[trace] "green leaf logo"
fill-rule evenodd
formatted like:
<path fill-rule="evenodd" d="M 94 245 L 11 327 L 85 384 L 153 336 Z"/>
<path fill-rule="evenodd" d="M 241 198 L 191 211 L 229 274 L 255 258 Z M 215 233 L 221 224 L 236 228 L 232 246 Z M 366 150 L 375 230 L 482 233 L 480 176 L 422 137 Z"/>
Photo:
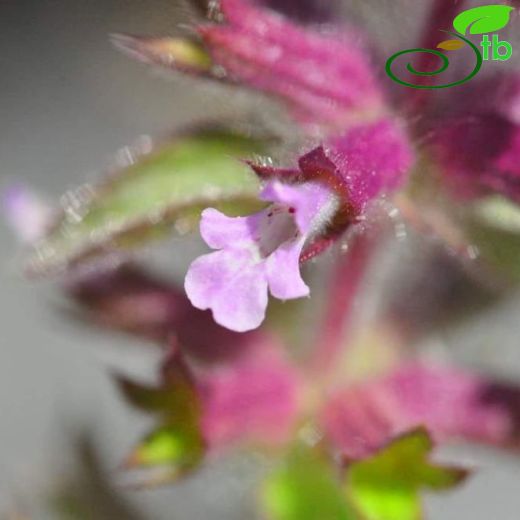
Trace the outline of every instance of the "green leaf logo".
<path fill-rule="evenodd" d="M 511 12 L 514 8 L 503 5 L 488 5 L 474 8 L 464 11 L 457 16 L 453 23 L 455 30 L 461 34 L 465 34 L 469 28 L 469 34 L 483 34 L 497 31 L 505 27 L 509 21 Z"/>

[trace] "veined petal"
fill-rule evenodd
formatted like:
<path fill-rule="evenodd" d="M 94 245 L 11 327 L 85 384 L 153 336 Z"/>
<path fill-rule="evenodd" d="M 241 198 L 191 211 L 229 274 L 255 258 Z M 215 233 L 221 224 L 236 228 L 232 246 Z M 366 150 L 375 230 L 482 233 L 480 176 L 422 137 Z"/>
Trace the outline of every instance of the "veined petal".
<path fill-rule="evenodd" d="M 265 267 L 263 263 L 255 261 L 250 251 L 244 250 L 229 250 L 225 249 L 200 257 L 191 264 L 185 280 L 185 290 L 192 304 L 199 309 L 211 309 L 216 322 L 225 327 L 238 332 L 243 332 L 257 328 L 264 319 L 268 300 L 267 291 L 267 282 L 264 271 Z"/>
<path fill-rule="evenodd" d="M 284 204 L 290 208 L 294 209 L 294 218 L 299 230 L 303 234 L 307 234 L 316 223 L 316 219 L 319 219 L 324 214 L 330 215 L 337 207 L 334 196 L 330 189 L 324 185 L 317 182 L 290 185 L 275 181 L 267 184 L 260 196 L 262 200 Z"/>
<path fill-rule="evenodd" d="M 222 249 L 227 247 L 238 248 L 245 246 L 249 243 L 253 243 L 258 235 L 259 227 L 264 212 L 245 217 L 229 217 L 217 210 L 212 208 L 203 210 L 201 219 L 200 228 L 201 235 L 208 246 L 214 249 Z"/>

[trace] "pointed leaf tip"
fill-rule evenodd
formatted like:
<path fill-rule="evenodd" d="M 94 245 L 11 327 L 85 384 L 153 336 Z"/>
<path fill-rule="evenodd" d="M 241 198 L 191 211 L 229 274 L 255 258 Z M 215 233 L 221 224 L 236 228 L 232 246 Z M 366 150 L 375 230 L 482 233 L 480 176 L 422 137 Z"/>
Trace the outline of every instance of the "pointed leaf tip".
<path fill-rule="evenodd" d="M 463 481 L 468 475 L 467 471 L 460 468 L 437 465 L 429 461 L 429 456 L 433 448 L 433 443 L 426 429 L 421 427 L 410 431 L 396 438 L 374 456 L 350 465 L 347 475 L 347 490 L 355 505 L 367 520 L 417 520 L 422 517 L 421 504 L 419 492 L 424 489 L 439 491 L 449 489 Z"/>
<path fill-rule="evenodd" d="M 212 66 L 212 61 L 209 55 L 200 43 L 190 39 L 184 38 L 175 38 L 171 37 L 155 38 L 135 36 L 115 33 L 110 36 L 111 41 L 114 46 L 129 56 L 133 58 L 146 63 L 158 65 L 172 69 L 176 69 L 199 74 L 208 73 Z"/>
<path fill-rule="evenodd" d="M 333 466 L 318 453 L 302 446 L 296 446 L 289 455 L 284 466 L 268 478 L 264 485 L 261 497 L 264 510 L 269 520 L 361 520 L 349 503 L 341 486 L 340 481 L 336 478 Z"/>
<path fill-rule="evenodd" d="M 191 468 L 199 462 L 204 452 L 204 444 L 201 438 L 194 429 L 180 426 L 168 425 L 159 428 L 150 433 L 132 452 L 126 460 L 125 467 L 130 469 L 140 467 L 148 467 L 164 465 L 173 466 L 181 470 Z"/>

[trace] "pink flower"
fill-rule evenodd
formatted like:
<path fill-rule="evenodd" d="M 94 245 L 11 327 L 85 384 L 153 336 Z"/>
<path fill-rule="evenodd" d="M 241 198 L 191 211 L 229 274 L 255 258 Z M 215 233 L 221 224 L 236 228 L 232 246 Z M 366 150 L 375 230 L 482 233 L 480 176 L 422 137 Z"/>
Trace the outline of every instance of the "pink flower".
<path fill-rule="evenodd" d="M 480 197 L 493 193 L 498 193 L 516 202 L 520 202 L 520 164 L 518 160 L 520 152 L 520 75 L 512 73 L 468 85 L 462 97 L 454 96 L 449 107 L 449 116 L 445 116 L 442 122 L 436 118 L 429 124 L 435 129 L 432 140 L 432 149 L 444 175 L 447 184 L 457 196 Z"/>
<path fill-rule="evenodd" d="M 186 278 L 185 287 L 192 304 L 199 309 L 212 309 L 215 320 L 221 325 L 236 331 L 246 331 L 258 327 L 264 319 L 269 287 L 272 296 L 284 300 L 307 296 L 310 291 L 300 277 L 299 264 L 323 251 L 364 214 L 369 203 L 382 194 L 393 190 L 402 185 L 413 158 L 404 132 L 391 118 L 364 125 L 360 125 L 329 141 L 326 147 L 318 147 L 301 157 L 296 169 L 282 169 L 253 165 L 254 170 L 261 178 L 270 180 L 260 198 L 275 203 L 270 208 L 249 217 L 229 218 L 212 208 L 202 213 L 201 234 L 209 246 L 220 251 L 199 258 L 191 266 Z"/>
<path fill-rule="evenodd" d="M 221 0 L 221 7 L 226 23 L 221 25 L 206 25 L 198 28 L 214 62 L 224 69 L 231 80 L 275 96 L 287 104 L 293 116 L 301 123 L 312 126 L 319 124 L 337 127 L 343 127 L 364 117 L 382 112 L 384 108 L 382 93 L 367 55 L 356 34 L 344 31 L 340 34 L 326 34 L 304 29 L 269 9 L 263 9 L 254 3 L 242 0 Z"/>
<path fill-rule="evenodd" d="M 200 377 L 199 386 L 203 411 L 201 419 L 201 427 L 210 449 L 221 448 L 236 442 L 253 441 L 272 444 L 287 442 L 298 418 L 299 411 L 299 393 L 301 389 L 301 381 L 296 369 L 283 355 L 283 349 L 271 338 L 267 336 L 249 347 L 249 351 L 239 358 L 213 369 Z"/>
<path fill-rule="evenodd" d="M 517 76 L 509 75 L 487 82 L 477 78 L 463 90 L 451 89 L 442 97 L 439 92 L 405 89 L 396 90 L 391 108 L 383 87 L 393 85 L 387 77 L 383 82 L 372 66 L 373 59 L 359 32 L 346 28 L 339 32 L 328 27 L 304 27 L 264 6 L 276 7 L 286 13 L 292 1 L 220 0 L 218 14 L 212 22 L 196 26 L 206 60 L 210 63 L 205 74 L 232 84 L 260 91 L 282 103 L 307 137 L 318 135 L 321 140 L 299 158 L 297 166 L 282 169 L 253 165 L 255 172 L 263 178 L 296 184 L 318 181 L 328 186 L 338 197 L 337 213 L 329 216 L 330 224 L 310 240 L 302 230 L 300 239 L 289 240 L 292 226 L 275 216 L 276 239 L 257 235 L 266 214 L 240 219 L 229 219 L 212 209 L 204 212 L 202 226 L 208 244 L 220 251 L 194 261 L 186 280 L 186 288 L 193 304 L 201 309 L 211 309 L 217 322 L 234 330 L 248 330 L 259 325 L 265 312 L 268 288 L 275 297 L 285 299 L 308 295 L 308 289 L 299 276 L 297 252 L 301 262 L 320 253 L 366 214 L 370 203 L 375 199 L 402 189 L 409 177 L 415 157 L 410 137 L 415 137 L 418 151 L 432 163 L 431 171 L 441 171 L 457 198 L 479 196 L 498 192 L 516 201 L 520 200 L 520 174 L 517 158 L 520 147 L 520 82 Z M 434 48 L 442 35 L 439 30 L 451 26 L 460 6 L 446 0 L 434 3 L 419 45 Z M 148 56 L 170 68 L 184 69 L 170 61 L 157 60 L 150 41 L 132 38 L 125 46 L 139 46 L 141 58 Z M 420 71 L 429 70 L 434 66 L 432 54 L 417 55 Z M 433 86 L 441 80 L 437 75 L 426 75 L 420 84 Z M 394 114 L 399 111 L 408 119 L 408 133 Z M 282 251 L 287 265 L 282 267 Z M 275 244 L 272 248 L 264 246 L 266 242 Z"/>
<path fill-rule="evenodd" d="M 216 322 L 232 330 L 241 332 L 257 328 L 264 319 L 268 300 L 268 289 L 275 298 L 286 300 L 309 295 L 309 289 L 300 276 L 299 258 L 305 243 L 312 235 L 325 226 L 338 207 L 337 198 L 324 185 L 317 183 L 306 183 L 298 185 L 283 184 L 277 180 L 267 184 L 261 194 L 260 199 L 274 203 L 265 210 L 247 217 L 230 218 L 214 209 L 205 209 L 200 226 L 202 237 L 209 246 L 219 251 L 198 258 L 191 264 L 185 282 L 185 289 L 192 304 L 199 309 L 211 309 Z"/>
<path fill-rule="evenodd" d="M 452 367 L 431 365 L 420 362 L 411 362 L 400 366 L 397 370 L 377 379 L 343 389 L 333 395 L 322 412 L 321 423 L 330 441 L 348 460 L 366 457 L 383 446 L 388 440 L 418 426 L 426 426 L 436 440 L 442 442 L 457 440 L 465 440 L 504 447 L 518 445 L 518 424 L 517 409 L 519 401 L 519 387 L 503 385 L 489 379 Z"/>

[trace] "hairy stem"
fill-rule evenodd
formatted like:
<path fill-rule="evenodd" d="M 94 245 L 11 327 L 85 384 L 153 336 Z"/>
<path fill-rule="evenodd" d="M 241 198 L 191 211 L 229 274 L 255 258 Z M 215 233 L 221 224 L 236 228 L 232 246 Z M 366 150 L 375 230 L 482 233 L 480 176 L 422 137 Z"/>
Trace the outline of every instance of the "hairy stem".
<path fill-rule="evenodd" d="M 347 341 L 352 323 L 353 313 L 358 294 L 378 240 L 366 232 L 353 237 L 347 252 L 338 258 L 330 280 L 329 294 L 327 299 L 328 303 L 325 309 L 322 322 L 318 329 L 318 336 L 316 340 L 317 347 L 313 355 L 312 366 L 318 371 L 326 370 L 332 366 Z"/>

